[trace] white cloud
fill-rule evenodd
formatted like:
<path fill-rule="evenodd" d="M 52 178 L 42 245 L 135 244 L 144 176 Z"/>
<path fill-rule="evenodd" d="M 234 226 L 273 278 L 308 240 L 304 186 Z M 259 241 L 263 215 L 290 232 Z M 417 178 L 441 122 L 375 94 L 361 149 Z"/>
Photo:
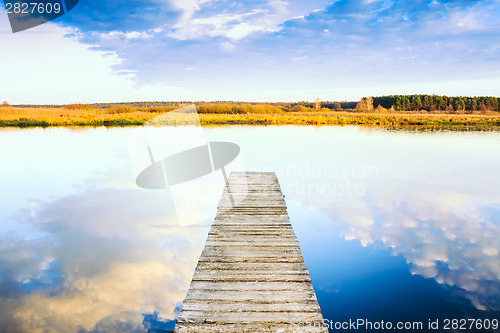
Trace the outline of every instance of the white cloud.
<path fill-rule="evenodd" d="M 182 87 L 166 85 L 162 82 L 151 85 L 136 87 L 135 80 L 135 71 L 119 69 L 124 61 L 114 52 L 92 50 L 93 45 L 89 46 L 78 42 L 78 32 L 68 28 L 62 28 L 54 24 L 49 23 L 25 32 L 13 34 L 9 33 L 0 35 L 0 40 L 3 50 L 0 54 L 2 80 L 0 82 L 0 98 L 12 104 L 51 104 L 58 103 L 127 101 L 131 99 L 153 100 L 166 95 L 174 96 L 182 91 Z M 128 33 L 112 32 L 103 37 L 120 43 L 130 39 L 147 37 L 146 33 Z M 10 29 L 6 20 L 0 19 L 0 30 L 6 30 Z"/>
<path fill-rule="evenodd" d="M 228 41 L 224 42 L 223 41 L 220 45 L 221 50 L 226 53 L 231 53 L 237 50 L 237 46 L 235 44 Z"/>
<path fill-rule="evenodd" d="M 181 40 L 192 39 L 200 39 L 208 37 L 225 37 L 232 40 L 238 40 L 243 38 L 254 32 L 259 31 L 266 30 L 266 28 L 255 24 L 247 18 L 257 15 L 262 14 L 263 10 L 255 10 L 250 12 L 242 14 L 221 14 L 203 18 L 191 18 L 187 20 L 183 20 L 177 24 L 174 32 L 170 34 L 170 36 Z"/>
<path fill-rule="evenodd" d="M 168 36 L 182 40 L 199 39 L 210 37 L 224 37 L 234 41 L 240 40 L 258 31 L 276 31 L 280 29 L 279 25 L 290 18 L 290 14 L 297 13 L 309 13 L 313 7 L 319 3 L 323 5 L 324 1 L 314 1 L 308 6 L 312 7 L 306 9 L 296 4 L 293 5 L 288 2 L 280 0 L 274 0 L 252 3 L 242 11 L 234 10 L 229 6 L 225 6 L 226 10 L 218 14 L 201 14 L 202 7 L 211 5 L 212 1 L 207 0 L 201 1 L 192 1 L 174 1 L 173 4 L 183 12 L 179 21 L 175 26 L 173 33 L 168 34 Z"/>
<path fill-rule="evenodd" d="M 113 39 L 126 40 L 137 39 L 152 38 L 153 34 L 151 33 L 134 31 L 125 33 L 124 32 L 116 31 L 112 31 L 112 32 L 101 34 L 101 39 Z M 161 29 L 157 29 L 153 32 L 160 32 L 163 30 Z"/>
<path fill-rule="evenodd" d="M 456 8 L 448 10 L 445 16 L 431 17 L 424 21 L 424 28 L 421 32 L 429 36 L 443 35 L 447 35 L 451 36 L 474 32 L 482 31 L 486 32 L 492 29 L 498 28 L 499 24 L 495 22 L 496 18 L 492 18 L 490 13 L 485 12 L 485 8 L 472 7 L 465 9 Z"/>
<path fill-rule="evenodd" d="M 208 4 L 212 1 L 210 0 L 169 0 L 169 4 L 170 3 L 183 12 L 181 20 L 185 22 L 192 18 L 193 14 L 201 9 L 201 5 L 209 3 Z"/>

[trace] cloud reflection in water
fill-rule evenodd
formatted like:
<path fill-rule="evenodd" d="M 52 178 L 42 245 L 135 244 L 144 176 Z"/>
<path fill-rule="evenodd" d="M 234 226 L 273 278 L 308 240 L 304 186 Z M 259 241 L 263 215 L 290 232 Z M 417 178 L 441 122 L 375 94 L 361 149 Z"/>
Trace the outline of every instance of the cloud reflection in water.
<path fill-rule="evenodd" d="M 344 270 L 331 278 L 335 291 L 345 287 L 342 280 L 365 280 L 359 302 L 350 305 L 363 311 L 370 307 L 383 311 L 397 307 L 393 301 L 408 305 L 407 299 L 387 298 L 393 307 L 381 304 L 378 296 L 385 290 L 373 290 L 373 276 L 367 273 L 384 271 L 384 286 L 404 282 L 385 257 L 388 252 L 406 260 L 412 273 L 434 280 L 469 299 L 479 309 L 500 310 L 500 198 L 495 191 L 500 188 L 498 148 L 499 134 L 461 133 L 413 134 L 370 131 L 353 127 L 285 127 L 229 127 L 204 129 L 212 141 L 231 141 L 241 146 L 249 170 L 277 172 L 289 206 L 291 218 L 304 251 L 314 247 L 319 269 L 329 274 L 332 267 Z M 145 332 L 175 318 L 175 312 L 188 286 L 208 229 L 168 227 L 176 224 L 173 207 L 165 193 L 136 189 L 129 167 L 127 140 L 129 129 L 95 129 L 73 132 L 63 129 L 0 132 L 0 136 L 16 144 L 1 150 L 8 163 L 0 164 L 0 175 L 10 175 L 3 183 L 11 194 L 0 203 L 0 216 L 6 221 L 0 233 L 0 326 L 3 332 L 96 332 L 100 331 Z M 193 211 L 207 216 L 204 222 L 209 221 L 220 195 L 205 189 Z M 350 244 L 333 244 L 345 259 L 339 266 L 329 265 L 328 238 L 337 239 L 340 233 Z M 305 229 L 313 235 L 326 235 L 325 244 L 312 239 L 309 244 L 302 242 Z M 350 307 L 332 296 L 332 312 L 338 313 L 338 306 Z M 349 184 L 359 186 L 360 192 L 347 193 Z M 318 224 L 310 223 L 313 214 L 322 215 Z M 367 269 L 346 271 L 351 263 Z M 294 212 L 301 210 L 304 218 L 295 218 Z M 315 267 L 312 261 L 311 277 L 315 282 Z M 358 240 L 365 248 L 352 246 Z M 23 151 L 22 160 L 17 159 L 18 151 Z M 403 261 L 402 271 L 410 276 Z M 67 151 L 69 145 L 79 149 Z"/>
<path fill-rule="evenodd" d="M 322 226 L 312 223 L 305 213 L 297 219 L 290 217 L 296 226 L 307 225 L 307 229 L 315 229 L 318 237 L 326 233 L 339 233 L 347 240 L 358 240 L 364 247 L 390 249 L 392 254 L 405 257 L 411 272 L 432 279 L 469 299 L 478 310 L 500 310 L 500 210 L 500 177 L 496 177 L 500 168 L 499 133 L 438 132 L 414 133 L 405 131 L 391 132 L 369 128 L 343 127 L 275 127 L 271 128 L 253 128 L 248 133 L 240 129 L 213 130 L 242 146 L 251 169 L 276 172 L 284 190 L 289 208 L 299 206 L 311 212 L 320 211 L 325 218 Z M 313 254 L 322 258 L 317 260 L 328 263 L 329 253 L 317 250 Z M 311 247 L 318 247 L 316 242 Z M 300 230 L 297 235 L 301 239 Z"/>
<path fill-rule="evenodd" d="M 146 332 L 143 314 L 158 311 L 161 315 L 162 320 L 174 320 L 176 308 L 183 300 L 206 235 L 207 228 L 160 228 L 151 226 L 175 226 L 176 222 L 164 193 L 125 189 L 105 189 L 72 195 L 49 203 L 40 202 L 36 213 L 25 211 L 21 222 L 39 230 L 44 236 L 34 239 L 13 239 L 2 243 L 0 251 L 1 297 L 0 326 L 8 332 L 50 331 L 63 332 L 114 331 L 129 332 Z"/>
<path fill-rule="evenodd" d="M 372 202 L 363 204 L 370 209 L 366 212 L 366 219 L 343 219 L 343 232 L 346 239 L 359 239 L 364 246 L 380 241 L 385 246 L 392 248 L 394 255 L 402 254 L 411 266 L 411 272 L 429 278 L 433 278 L 439 283 L 458 287 L 464 290 L 463 294 L 480 310 L 500 310 L 500 242 L 500 228 L 499 223 L 500 205 L 477 200 L 475 197 L 467 194 L 435 189 L 431 191 L 415 186 L 407 193 L 401 193 L 397 202 L 388 202 L 373 193 Z M 333 219 L 343 218 L 327 208 L 325 212 Z"/>
<path fill-rule="evenodd" d="M 295 226 L 307 225 L 307 229 L 315 229 L 319 238 L 326 233 L 339 233 L 347 240 L 358 240 L 365 247 L 391 249 L 391 254 L 405 257 L 412 273 L 431 278 L 468 298 L 478 310 L 500 310 L 500 209 L 500 177 L 496 176 L 500 170 L 499 133 L 463 132 L 430 132 L 390 131 L 359 127 L 253 127 L 245 131 L 241 128 L 210 129 L 214 138 L 223 137 L 241 146 L 251 170 L 276 171 L 291 211 L 297 205 L 308 211 L 320 211 L 326 218 L 321 227 L 312 223 L 305 212 L 302 218 L 295 219 L 291 214 L 291 219 Z M 313 253 L 324 263 L 328 263 L 329 253 L 318 250 Z M 313 238 L 309 240 L 314 248 L 320 248 Z M 353 261 L 360 260 L 353 255 Z M 300 230 L 297 235 L 301 239 Z"/>

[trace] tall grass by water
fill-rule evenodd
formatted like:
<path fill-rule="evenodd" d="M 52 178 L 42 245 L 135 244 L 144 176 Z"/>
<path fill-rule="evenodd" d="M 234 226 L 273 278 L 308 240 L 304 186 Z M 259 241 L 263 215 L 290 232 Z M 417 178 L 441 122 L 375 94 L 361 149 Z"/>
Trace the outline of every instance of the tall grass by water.
<path fill-rule="evenodd" d="M 499 113 L 479 114 L 448 114 L 424 112 L 382 112 L 378 110 L 373 110 L 369 112 L 359 112 L 359 110 L 347 110 L 337 111 L 323 108 L 318 110 L 311 108 L 303 107 L 295 111 L 286 107 L 267 104 L 205 104 L 197 106 L 201 125 L 351 125 L 362 125 L 392 127 L 405 126 L 444 127 L 454 127 L 484 129 L 500 129 L 500 117 Z M 82 104 L 72 104 L 60 107 L 20 107 L 8 106 L 0 107 L 0 126 L 4 127 L 93 126 L 127 126 L 142 125 L 146 122 L 160 115 L 178 108 L 180 106 L 153 106 L 109 105 L 103 108 Z M 193 118 L 179 114 L 168 118 L 169 122 L 162 124 L 167 125 L 195 125 Z"/>

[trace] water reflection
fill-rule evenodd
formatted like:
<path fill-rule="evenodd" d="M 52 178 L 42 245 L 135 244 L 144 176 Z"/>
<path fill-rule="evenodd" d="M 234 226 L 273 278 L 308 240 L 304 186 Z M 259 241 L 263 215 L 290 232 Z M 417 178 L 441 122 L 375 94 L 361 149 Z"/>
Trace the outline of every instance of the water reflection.
<path fill-rule="evenodd" d="M 31 192 L 22 187 L 11 186 L 3 189 L 10 196 L 5 199 L 8 206 L 0 211 L 4 223 L 0 235 L 0 326 L 2 332 L 31 332 L 35 331 L 72 332 L 163 332 L 167 329 L 173 329 L 175 316 L 183 299 L 208 230 L 206 226 L 201 228 L 179 228 L 170 198 L 163 192 L 149 192 L 134 188 L 131 173 L 127 172 L 128 160 L 126 133 L 122 131 L 90 130 L 77 137 L 71 131 L 59 130 L 23 132 L 28 136 L 12 150 L 2 147 L 5 157 L 15 150 L 21 150 L 25 154 L 21 159 L 28 160 L 31 153 L 36 156 L 44 153 L 33 151 L 39 147 L 32 140 L 44 136 L 41 141 L 52 141 L 51 135 L 60 136 L 64 133 L 68 140 L 53 145 L 50 149 L 63 151 L 65 145 L 79 145 L 84 140 L 92 146 L 85 162 L 89 169 L 78 175 L 77 171 L 81 166 L 81 151 L 66 153 L 64 166 L 47 160 L 31 161 L 47 167 L 36 173 L 10 174 L 12 184 L 25 177 L 25 183 L 32 183 L 36 191 Z M 4 163 L 1 169 L 15 168 Z M 102 157 L 101 161 L 92 161 L 92 157 Z M 54 187 L 58 189 L 58 195 L 53 194 Z M 67 184 L 69 178 L 73 184 Z"/>
<path fill-rule="evenodd" d="M 91 191 L 69 196 L 49 203 L 38 203 L 36 212 L 24 211 L 19 223 L 27 224 L 46 235 L 35 239 L 13 239 L 2 243 L 1 258 L 2 287 L 0 293 L 3 300 L 0 324 L 13 332 L 28 332 L 38 328 L 54 327 L 60 332 L 93 331 L 106 331 L 116 324 L 131 328 L 125 331 L 134 331 L 144 326 L 144 314 L 162 313 L 162 320 L 175 320 L 175 310 L 183 299 L 205 236 L 201 230 L 192 229 L 152 228 L 151 225 L 164 225 L 170 221 L 175 222 L 165 204 L 164 196 L 141 191 L 106 189 L 99 191 Z"/>
<path fill-rule="evenodd" d="M 342 209 L 332 206 L 327 202 L 316 203 L 317 207 L 330 219 L 341 222 L 340 232 L 346 240 L 357 239 L 364 246 L 376 245 L 392 249 L 392 255 L 402 255 L 410 265 L 411 274 L 418 274 L 426 278 L 434 278 L 438 283 L 460 288 L 462 293 L 480 310 L 500 310 L 500 244 L 498 240 L 500 236 L 500 197 L 480 198 L 470 194 L 428 187 L 415 184 L 407 191 L 393 183 L 386 183 L 387 187 L 391 188 L 391 193 L 384 193 L 383 188 L 370 189 L 366 196 L 352 202 L 350 207 Z"/>
<path fill-rule="evenodd" d="M 497 190 L 500 186 L 500 177 L 495 176 L 500 167 L 500 157 L 496 152 L 500 149 L 499 133 L 436 132 L 430 133 L 372 131 L 359 133 L 356 128 L 291 128 L 269 129 L 269 134 L 263 131 L 258 134 L 261 141 L 271 141 L 277 137 L 281 138 L 278 146 L 268 149 L 261 145 L 251 153 L 252 147 L 244 146 L 245 138 L 240 143 L 253 162 L 252 168 L 277 171 L 290 205 L 296 204 L 310 212 L 292 220 L 296 224 L 307 223 L 309 228 L 316 228 L 319 233 L 339 234 L 347 241 L 359 241 L 364 248 L 390 249 L 390 255 L 403 257 L 411 273 L 426 278 L 433 278 L 437 283 L 453 288 L 453 292 L 467 298 L 479 310 L 500 311 L 500 196 Z M 310 211 L 319 211 L 321 216 L 311 224 Z M 273 154 L 273 150 L 278 157 L 263 160 L 259 155 Z M 315 251 L 315 255 L 327 259 L 329 254 Z M 307 242 L 318 243 L 313 239 L 304 239 L 303 247 L 308 247 Z M 329 264 L 323 260 L 322 268 Z"/>
<path fill-rule="evenodd" d="M 352 127 L 225 127 L 205 129 L 208 141 L 229 141 L 240 145 L 247 170 L 276 171 L 286 196 L 289 212 L 324 313 L 346 318 L 352 317 L 355 309 L 357 315 L 383 319 L 387 313 L 402 321 L 411 312 L 421 315 L 414 307 L 420 305 L 435 313 L 466 316 L 476 315 L 476 311 L 500 311 L 500 196 L 499 157 L 500 133 L 422 133 L 367 131 Z M 129 163 L 128 129 L 34 130 L 0 131 L 1 152 L 4 160 L 0 167 L 2 192 L 7 194 L 0 203 L 0 331 L 7 332 L 53 331 L 58 332 L 152 332 L 172 329 L 178 308 L 183 299 L 205 239 L 220 193 L 211 193 L 215 187 L 203 187 L 191 201 L 191 208 L 202 222 L 201 227 L 180 228 L 171 199 L 166 193 L 137 189 Z"/>

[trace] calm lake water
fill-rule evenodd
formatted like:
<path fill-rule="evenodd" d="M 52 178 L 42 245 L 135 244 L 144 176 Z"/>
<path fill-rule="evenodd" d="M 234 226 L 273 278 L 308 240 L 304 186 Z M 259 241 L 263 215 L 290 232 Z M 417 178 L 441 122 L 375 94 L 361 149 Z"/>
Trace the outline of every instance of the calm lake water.
<path fill-rule="evenodd" d="M 485 323 L 500 318 L 500 132 L 438 132 L 424 133 L 352 127 L 287 127 L 230 127 L 204 128 L 201 134 L 211 141 L 230 141 L 241 146 L 241 155 L 227 170 L 276 171 L 285 195 L 291 220 L 300 243 L 324 317 L 332 324 L 361 319 L 373 322 L 422 322 L 424 327 L 439 320 L 439 329 L 430 332 L 444 331 L 445 319 L 483 319 Z M 162 332 L 173 327 L 222 193 L 223 179 L 219 172 L 169 190 L 147 190 L 136 187 L 134 175 L 146 164 L 138 138 L 144 134 L 158 157 L 168 154 L 161 146 L 189 147 L 195 128 L 159 128 L 142 134 L 138 128 L 32 129 L 0 129 L 0 188 L 0 332 Z M 166 130 L 166 141 L 159 140 Z M 500 332 L 491 328 L 482 332 Z"/>

